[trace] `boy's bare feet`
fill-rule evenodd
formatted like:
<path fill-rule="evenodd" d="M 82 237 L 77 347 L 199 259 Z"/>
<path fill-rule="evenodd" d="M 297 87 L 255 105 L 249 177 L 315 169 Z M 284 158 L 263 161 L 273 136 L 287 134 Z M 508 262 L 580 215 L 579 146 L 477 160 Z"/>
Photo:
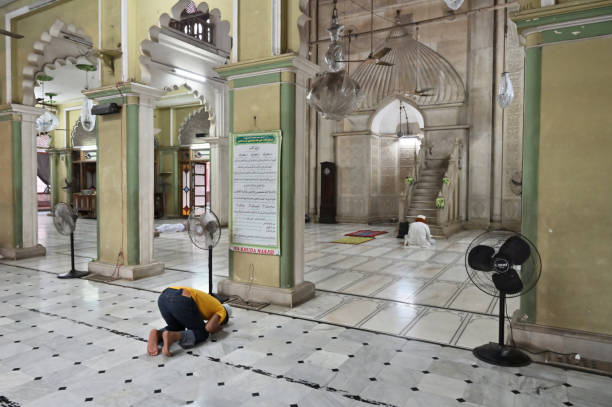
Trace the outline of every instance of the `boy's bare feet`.
<path fill-rule="evenodd" d="M 162 353 L 167 356 L 172 356 L 172 354 L 169 350 L 172 344 L 180 339 L 180 332 L 168 331 L 163 331 L 162 336 L 163 342 Z"/>
<path fill-rule="evenodd" d="M 161 341 L 161 336 L 158 330 L 154 329 L 150 331 L 150 332 L 148 340 L 147 351 L 149 355 L 154 356 L 158 355 L 158 343 L 160 339 Z"/>

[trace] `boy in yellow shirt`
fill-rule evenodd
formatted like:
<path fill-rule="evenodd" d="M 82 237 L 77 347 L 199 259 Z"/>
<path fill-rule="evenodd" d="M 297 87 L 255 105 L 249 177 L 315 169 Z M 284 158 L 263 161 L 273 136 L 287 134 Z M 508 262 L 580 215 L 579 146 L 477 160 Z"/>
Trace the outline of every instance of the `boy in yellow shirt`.
<path fill-rule="evenodd" d="M 169 350 L 171 345 L 177 341 L 182 348 L 190 348 L 201 342 L 205 341 L 210 333 L 218 332 L 228 321 L 232 311 L 229 305 L 220 303 L 215 297 L 202 291 L 188 287 L 177 287 L 173 286 L 164 290 L 158 300 L 158 306 L 167 326 L 160 330 L 152 329 L 149 335 L 147 349 L 149 355 L 154 356 L 158 355 L 158 342 L 163 341 L 162 353 L 167 356 L 173 356 Z"/>

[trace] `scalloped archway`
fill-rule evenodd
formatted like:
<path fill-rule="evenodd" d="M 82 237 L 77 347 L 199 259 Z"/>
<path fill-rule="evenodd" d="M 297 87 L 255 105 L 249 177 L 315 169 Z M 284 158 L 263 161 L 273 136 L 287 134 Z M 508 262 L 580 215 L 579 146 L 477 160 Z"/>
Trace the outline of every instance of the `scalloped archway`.
<path fill-rule="evenodd" d="M 171 20 L 178 20 L 185 9 L 191 4 L 191 0 L 178 0 L 168 13 L 160 15 L 159 24 L 149 28 L 149 38 L 141 42 L 141 54 L 139 58 L 141 70 L 141 80 L 148 85 L 167 91 L 176 90 L 181 87 L 185 88 L 200 101 L 204 110 L 208 113 L 210 124 L 209 135 L 204 140 L 211 145 L 211 175 L 214 180 L 211 184 L 212 206 L 223 225 L 227 223 L 228 217 L 229 187 L 228 149 L 229 123 L 229 90 L 225 80 L 219 77 L 214 68 L 225 64 L 229 59 L 232 46 L 229 21 L 223 21 L 219 9 L 210 9 L 206 2 L 199 3 L 197 10 L 203 13 L 208 13 L 213 27 L 212 43 L 197 40 L 170 26 Z"/>
<path fill-rule="evenodd" d="M 29 54 L 27 59 L 28 63 L 23 69 L 22 74 L 23 104 L 33 106 L 36 102 L 34 91 L 36 84 L 36 78 L 39 73 L 43 72 L 47 69 L 55 69 L 59 66 L 63 66 L 69 64 L 75 65 L 77 62 L 77 58 L 86 58 L 93 64 L 98 64 L 97 60 L 85 55 L 93 48 L 85 43 L 90 40 L 83 32 L 83 31 L 72 24 L 67 24 L 60 20 L 56 20 L 48 30 L 42 34 L 40 39 L 35 42 L 33 47 L 33 51 Z M 85 42 L 81 43 L 64 38 L 66 33 L 71 34 L 77 37 L 83 38 Z"/>

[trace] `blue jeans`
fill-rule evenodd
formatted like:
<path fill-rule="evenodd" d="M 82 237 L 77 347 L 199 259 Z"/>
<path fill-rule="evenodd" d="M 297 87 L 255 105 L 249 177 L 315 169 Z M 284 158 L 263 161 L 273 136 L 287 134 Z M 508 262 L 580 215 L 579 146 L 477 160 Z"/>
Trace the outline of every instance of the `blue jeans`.
<path fill-rule="evenodd" d="M 167 288 L 162 293 L 158 299 L 158 306 L 162 316 L 167 325 L 160 333 L 166 330 L 170 331 L 181 332 L 181 336 L 179 341 L 179 345 L 184 348 L 190 348 L 207 339 L 209 334 L 206 330 L 204 320 L 193 299 L 182 295 L 182 290 Z"/>

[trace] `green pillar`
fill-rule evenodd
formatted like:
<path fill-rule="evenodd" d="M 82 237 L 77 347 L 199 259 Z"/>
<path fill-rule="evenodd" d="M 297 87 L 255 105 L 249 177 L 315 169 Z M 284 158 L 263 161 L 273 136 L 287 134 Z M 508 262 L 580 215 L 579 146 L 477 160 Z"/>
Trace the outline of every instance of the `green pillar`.
<path fill-rule="evenodd" d="M 294 219 L 295 213 L 295 162 L 296 155 L 295 146 L 295 83 L 281 83 L 281 126 L 283 141 L 282 139 L 281 184 L 281 247 L 284 249 L 281 251 L 280 284 L 281 288 L 290 288 L 294 286 L 294 270 L 295 248 L 294 233 L 295 223 L 289 220 Z"/>
<path fill-rule="evenodd" d="M 12 104 L 0 107 L 0 145 L 4 148 L 0 149 L 0 255 L 8 259 L 20 259 L 46 255 L 46 249 L 38 243 L 38 210 L 36 188 L 36 131 L 32 123 L 44 110 L 35 107 Z"/>
<path fill-rule="evenodd" d="M 538 175 L 541 103 L 542 55 L 542 47 L 533 47 L 526 50 L 525 75 L 524 119 L 523 152 L 523 174 L 522 197 L 522 233 L 537 246 L 538 230 Z M 521 297 L 521 314 L 527 315 L 527 322 L 535 323 L 536 301 L 536 289 Z"/>
<path fill-rule="evenodd" d="M 21 121 L 14 120 L 12 123 L 12 178 L 13 192 L 12 196 L 13 206 L 13 243 L 15 248 L 23 248 L 23 205 L 22 162 L 22 131 L 21 133 L 22 125 Z"/>
<path fill-rule="evenodd" d="M 87 266 L 91 272 L 108 276 L 119 274 L 121 278 L 136 279 L 163 273 L 164 265 L 153 260 L 154 206 L 154 164 L 153 111 L 156 101 L 164 92 L 148 86 L 136 83 L 126 83 L 119 86 L 109 86 L 84 92 L 87 97 L 100 103 L 116 103 L 122 106 L 119 113 L 99 116 L 97 138 L 97 189 L 98 259 Z"/>
<path fill-rule="evenodd" d="M 59 202 L 58 179 L 57 168 L 59 157 L 59 153 L 54 150 L 49 151 L 50 161 L 49 159 L 50 165 L 50 177 L 51 199 L 51 207 L 53 208 Z"/>
<path fill-rule="evenodd" d="M 239 249 L 229 252 L 229 280 L 220 281 L 219 291 L 228 295 L 238 295 L 248 300 L 269 302 L 282 305 L 293 306 L 314 297 L 314 284 L 303 280 L 304 198 L 304 141 L 307 136 L 305 94 L 308 78 L 315 75 L 317 68 L 314 64 L 293 54 L 287 54 L 278 56 L 224 66 L 216 69 L 219 75 L 229 81 L 229 96 L 230 132 L 234 134 L 263 133 L 280 130 L 282 138 L 280 156 L 278 225 L 280 252 L 279 256 L 243 252 Z M 232 237 L 232 200 L 230 191 L 230 240 Z M 230 189 L 233 184 L 233 173 L 230 167 Z M 232 160 L 233 146 L 230 146 L 230 164 Z"/>

